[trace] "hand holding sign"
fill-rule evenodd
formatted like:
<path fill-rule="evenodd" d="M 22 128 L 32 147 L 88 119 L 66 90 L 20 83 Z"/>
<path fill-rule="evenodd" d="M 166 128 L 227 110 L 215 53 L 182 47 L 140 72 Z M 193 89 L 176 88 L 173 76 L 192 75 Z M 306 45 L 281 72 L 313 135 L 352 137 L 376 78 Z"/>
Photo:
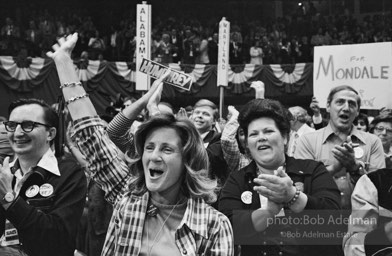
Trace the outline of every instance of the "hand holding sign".
<path fill-rule="evenodd" d="M 170 68 L 157 62 L 152 61 L 144 58 L 139 68 L 139 71 L 146 74 L 151 77 L 155 78 L 159 78 L 163 76 L 167 70 L 169 70 L 171 74 L 169 77 L 164 77 L 167 79 L 162 80 L 166 83 L 170 84 L 179 88 L 189 91 L 191 86 L 192 82 L 193 79 L 191 75 L 178 71 Z"/>

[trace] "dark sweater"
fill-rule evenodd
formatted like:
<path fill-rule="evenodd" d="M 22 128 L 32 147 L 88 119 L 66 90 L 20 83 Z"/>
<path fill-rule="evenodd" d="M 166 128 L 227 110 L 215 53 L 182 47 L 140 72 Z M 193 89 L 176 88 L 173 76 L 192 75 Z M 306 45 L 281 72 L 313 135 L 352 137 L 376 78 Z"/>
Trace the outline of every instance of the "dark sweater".
<path fill-rule="evenodd" d="M 22 245 L 22 249 L 30 256 L 47 256 L 51 255 L 62 256 L 73 256 L 75 248 L 75 240 L 77 229 L 82 213 L 86 198 L 87 187 L 85 174 L 79 165 L 72 159 L 58 159 L 58 163 L 61 176 L 57 176 L 39 167 L 35 167 L 32 173 L 24 183 L 17 198 L 6 211 L 0 206 L 0 232 L 4 232 L 6 218 L 15 226 L 18 231 L 20 241 Z M 35 196 L 31 198 L 26 198 L 26 190 L 33 185 L 38 185 L 38 187 L 46 183 L 52 185 L 54 190 L 52 195 L 43 198 L 39 193 Z"/>

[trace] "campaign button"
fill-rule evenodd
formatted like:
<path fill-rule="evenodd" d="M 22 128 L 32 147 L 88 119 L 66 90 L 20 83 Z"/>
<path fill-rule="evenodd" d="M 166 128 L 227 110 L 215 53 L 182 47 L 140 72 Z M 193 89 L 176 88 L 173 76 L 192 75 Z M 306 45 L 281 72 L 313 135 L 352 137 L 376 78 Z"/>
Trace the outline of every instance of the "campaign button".
<path fill-rule="evenodd" d="M 252 192 L 248 191 L 244 191 L 241 195 L 241 199 L 243 203 L 247 204 L 251 204 L 252 202 Z"/>
<path fill-rule="evenodd" d="M 41 185 L 39 189 L 39 191 L 40 195 L 44 197 L 48 197 L 48 196 L 52 195 L 54 190 L 52 185 L 48 183 L 44 183 L 46 184 Z"/>
<path fill-rule="evenodd" d="M 38 185 L 33 185 L 31 186 L 26 190 L 25 195 L 29 198 L 35 197 L 39 192 L 40 189 L 39 189 Z"/>
<path fill-rule="evenodd" d="M 364 154 L 364 150 L 363 149 L 359 147 L 355 147 L 354 150 L 354 154 L 356 159 L 358 159 L 362 158 Z"/>

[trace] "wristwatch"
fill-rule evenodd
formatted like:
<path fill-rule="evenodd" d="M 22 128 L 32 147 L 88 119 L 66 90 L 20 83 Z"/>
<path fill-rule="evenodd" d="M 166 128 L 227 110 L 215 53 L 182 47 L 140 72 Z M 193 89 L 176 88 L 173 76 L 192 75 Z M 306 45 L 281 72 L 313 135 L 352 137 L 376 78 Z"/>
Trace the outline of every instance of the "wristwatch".
<path fill-rule="evenodd" d="M 2 202 L 2 204 L 10 203 L 14 201 L 16 197 L 16 193 L 13 191 L 11 192 L 7 192 L 4 196 Z"/>

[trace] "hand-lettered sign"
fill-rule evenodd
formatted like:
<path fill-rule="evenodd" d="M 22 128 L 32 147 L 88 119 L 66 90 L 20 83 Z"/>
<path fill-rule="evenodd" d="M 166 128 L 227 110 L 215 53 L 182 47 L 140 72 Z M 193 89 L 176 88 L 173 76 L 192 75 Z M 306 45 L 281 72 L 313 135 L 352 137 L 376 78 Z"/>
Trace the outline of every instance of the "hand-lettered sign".
<path fill-rule="evenodd" d="M 375 43 L 348 45 L 326 46 L 314 47 L 314 58 L 313 75 L 314 95 L 318 100 L 322 108 L 326 107 L 327 103 L 327 97 L 331 89 L 340 85 L 348 85 L 357 90 L 362 100 L 361 109 L 378 109 L 390 105 L 392 94 L 392 42 L 386 42 L 384 43 Z"/>

